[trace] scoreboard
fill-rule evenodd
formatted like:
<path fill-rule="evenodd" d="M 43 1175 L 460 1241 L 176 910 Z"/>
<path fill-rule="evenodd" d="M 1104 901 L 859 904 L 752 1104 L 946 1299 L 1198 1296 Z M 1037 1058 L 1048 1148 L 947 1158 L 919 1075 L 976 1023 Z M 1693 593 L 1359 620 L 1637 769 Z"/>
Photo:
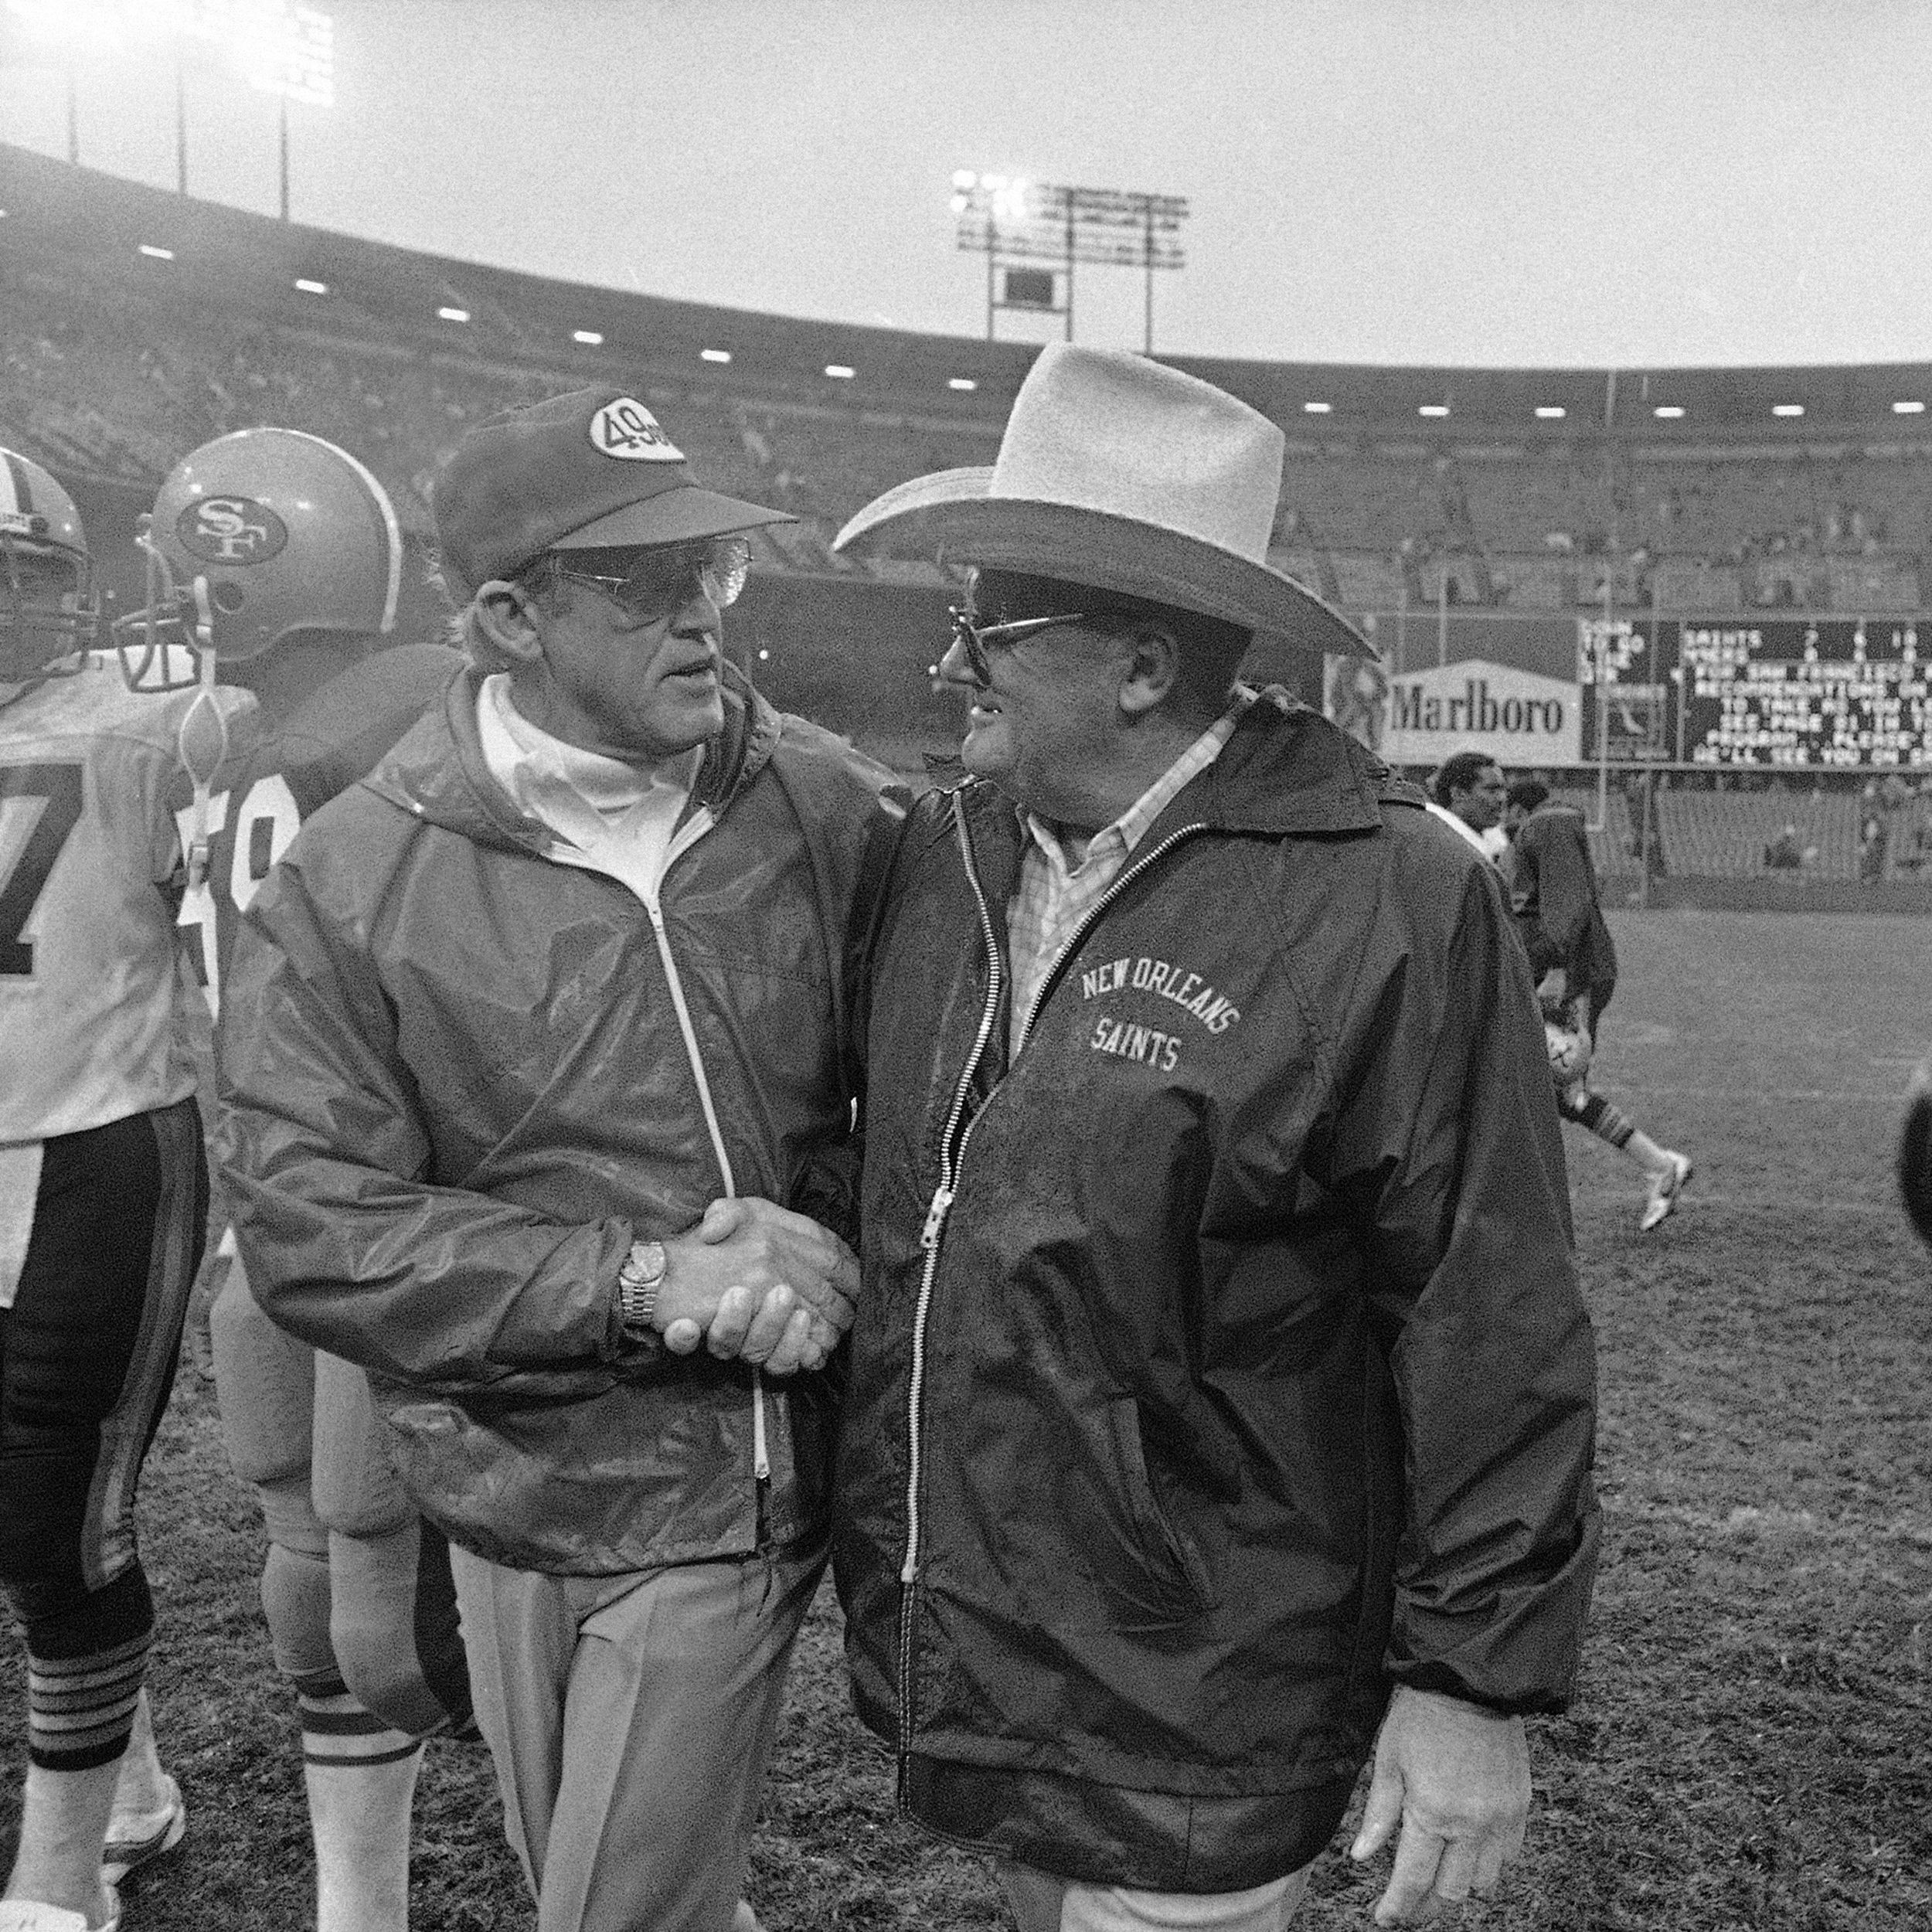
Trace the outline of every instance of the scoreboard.
<path fill-rule="evenodd" d="M 1923 656 L 1916 618 L 1585 621 L 1578 628 L 1584 758 L 1594 759 L 1604 730 L 1611 758 L 1676 762 L 1721 769 L 1932 767 L 1932 624 Z"/>
<path fill-rule="evenodd" d="M 1683 682 L 1685 751 L 1690 762 L 1718 766 L 1893 767 L 1932 763 L 1932 665 L 1920 660 L 1916 622 L 1821 619 L 1750 624 L 1682 624 L 1676 627 Z"/>

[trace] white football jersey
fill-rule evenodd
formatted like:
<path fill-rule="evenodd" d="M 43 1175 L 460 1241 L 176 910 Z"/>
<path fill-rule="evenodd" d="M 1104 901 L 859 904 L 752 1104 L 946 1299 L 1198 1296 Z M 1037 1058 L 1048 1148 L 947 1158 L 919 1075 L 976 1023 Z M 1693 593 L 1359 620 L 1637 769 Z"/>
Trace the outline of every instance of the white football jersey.
<path fill-rule="evenodd" d="M 76 675 L 50 679 L 0 707 L 0 1145 L 47 1140 L 173 1103 L 195 1090 L 174 925 L 181 856 L 175 812 L 192 790 L 176 754 L 179 725 L 197 692 L 138 693 L 128 691 L 114 655 L 100 655 Z M 253 695 L 225 687 L 216 693 L 231 733 L 231 757 L 247 752 Z"/>

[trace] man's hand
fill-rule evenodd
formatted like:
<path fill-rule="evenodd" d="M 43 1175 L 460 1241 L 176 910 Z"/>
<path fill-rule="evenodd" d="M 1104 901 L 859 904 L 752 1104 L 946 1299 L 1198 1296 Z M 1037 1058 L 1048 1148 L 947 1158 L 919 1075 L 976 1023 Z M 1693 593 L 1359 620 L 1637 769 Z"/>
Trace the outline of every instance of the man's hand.
<path fill-rule="evenodd" d="M 1546 1014 L 1560 1012 L 1566 1006 L 1570 996 L 1567 971 L 1560 965 L 1550 968 L 1538 984 L 1536 992 L 1539 1004 Z"/>
<path fill-rule="evenodd" d="M 843 1243 L 810 1219 L 756 1197 L 716 1201 L 696 1227 L 665 1243 L 668 1264 L 655 1313 L 667 1347 L 677 1354 L 692 1352 L 702 1341 L 716 1357 L 743 1359 L 778 1375 L 821 1366 L 853 1318 L 859 1283 L 857 1263 Z"/>
<path fill-rule="evenodd" d="M 1378 1925 L 1420 1924 L 1435 1917 L 1444 1905 L 1492 1895 L 1505 1866 L 1522 1849 L 1531 1791 L 1529 1758 L 1522 1720 L 1447 1696 L 1398 1687 L 1377 1740 L 1372 1780 L 1362 1825 L 1349 1855 L 1363 1862 L 1384 1845 L 1400 1821 L 1393 1873 L 1375 1910 Z"/>

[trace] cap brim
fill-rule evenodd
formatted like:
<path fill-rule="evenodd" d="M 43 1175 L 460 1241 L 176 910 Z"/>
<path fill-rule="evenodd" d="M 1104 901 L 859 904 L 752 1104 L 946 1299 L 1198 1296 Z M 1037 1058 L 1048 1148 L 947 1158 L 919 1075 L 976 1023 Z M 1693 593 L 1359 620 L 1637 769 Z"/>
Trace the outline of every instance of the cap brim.
<path fill-rule="evenodd" d="M 795 515 L 695 487 L 680 487 L 623 506 L 552 542 L 549 549 L 615 548 L 685 542 L 796 520 Z"/>
<path fill-rule="evenodd" d="M 835 538 L 832 549 L 869 548 L 885 542 L 915 543 L 954 562 L 1083 583 L 1170 604 L 1258 631 L 1310 652 L 1377 658 L 1376 649 L 1349 621 L 1314 592 L 1274 568 L 1183 534 L 1084 507 L 1049 501 L 989 495 L 992 469 L 973 467 L 937 472 L 896 486 L 856 513 Z"/>

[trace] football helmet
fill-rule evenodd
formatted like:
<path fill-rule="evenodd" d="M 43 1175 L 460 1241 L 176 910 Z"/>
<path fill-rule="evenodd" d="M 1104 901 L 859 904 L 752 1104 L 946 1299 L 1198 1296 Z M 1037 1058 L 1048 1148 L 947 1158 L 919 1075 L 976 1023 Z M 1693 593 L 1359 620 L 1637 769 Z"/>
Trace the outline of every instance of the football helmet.
<path fill-rule="evenodd" d="M 395 511 L 381 484 L 363 464 L 334 444 L 308 433 L 273 427 L 237 430 L 209 442 L 181 461 L 164 481 L 139 539 L 148 563 L 145 607 L 116 621 L 114 631 L 128 683 L 139 690 L 176 689 L 199 681 L 199 655 L 209 651 L 221 662 L 258 658 L 291 634 L 311 629 L 385 634 L 394 628 L 403 549 Z"/>
<path fill-rule="evenodd" d="M 15 452 L 0 448 L 0 683 L 19 683 L 77 671 L 97 639 L 100 617 L 84 532 L 73 498 L 43 465 Z"/>

